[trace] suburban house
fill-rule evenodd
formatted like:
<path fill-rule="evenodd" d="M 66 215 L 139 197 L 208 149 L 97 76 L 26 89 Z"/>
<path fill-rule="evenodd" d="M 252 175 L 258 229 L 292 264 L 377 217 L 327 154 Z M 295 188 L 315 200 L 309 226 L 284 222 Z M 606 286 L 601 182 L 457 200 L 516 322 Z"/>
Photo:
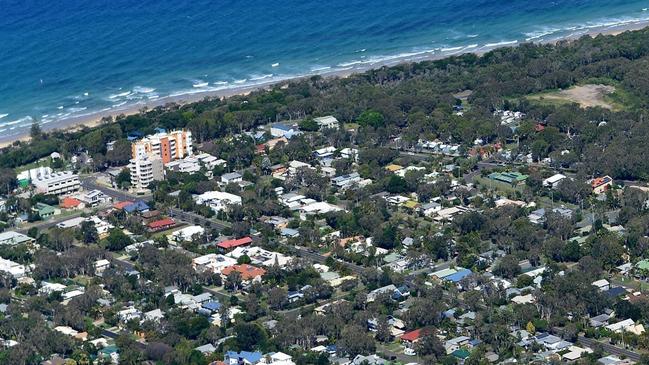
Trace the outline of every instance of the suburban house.
<path fill-rule="evenodd" d="M 154 221 L 147 224 L 147 227 L 151 232 L 162 231 L 173 227 L 176 223 L 172 218 L 165 218 L 163 219 Z"/>
<path fill-rule="evenodd" d="M 222 251 L 228 252 L 233 250 L 238 247 L 247 246 L 251 245 L 252 241 L 252 238 L 248 236 L 237 239 L 234 239 L 222 241 L 218 243 L 217 242 L 217 247 Z"/>
<path fill-rule="evenodd" d="M 561 174 L 556 174 L 552 176 L 547 178 L 542 181 L 542 185 L 545 187 L 549 187 L 554 189 L 557 188 L 560 182 L 567 178 L 565 175 Z"/>
<path fill-rule="evenodd" d="M 492 180 L 505 183 L 514 186 L 519 184 L 525 181 L 529 176 L 516 172 L 495 172 L 488 175 L 488 178 Z"/>
<path fill-rule="evenodd" d="M 331 181 L 333 185 L 339 188 L 346 188 L 359 183 L 363 180 L 360 176 L 360 174 L 356 172 L 348 174 L 332 178 Z"/>
<path fill-rule="evenodd" d="M 314 118 L 314 120 L 318 125 L 320 129 L 332 128 L 336 129 L 339 128 L 339 122 L 335 117 L 331 116 L 323 116 L 325 117 L 320 117 Z"/>
<path fill-rule="evenodd" d="M 413 348 L 415 344 L 421 340 L 425 335 L 432 333 L 429 329 L 425 328 L 422 328 L 404 333 L 400 338 L 401 343 L 408 348 Z"/>
<path fill-rule="evenodd" d="M 237 259 L 218 254 L 211 253 L 206 255 L 200 256 L 193 259 L 192 262 L 193 269 L 199 272 L 207 271 L 208 270 L 214 273 L 220 273 L 223 268 L 237 264 Z"/>
<path fill-rule="evenodd" d="M 291 125 L 285 123 L 279 122 L 281 123 L 275 123 L 270 126 L 270 132 L 271 136 L 276 138 L 281 137 L 285 137 L 289 139 L 295 135 L 301 133 L 298 129 Z"/>
<path fill-rule="evenodd" d="M 241 197 L 236 195 L 225 192 L 217 191 L 209 191 L 202 194 L 194 196 L 193 198 L 197 204 L 201 205 L 205 205 L 212 209 L 214 212 L 218 212 L 228 210 L 229 206 L 236 205 L 241 205 L 242 201 Z"/>
<path fill-rule="evenodd" d="M 12 245 L 10 246 L 21 244 L 31 243 L 35 241 L 35 239 L 21 233 L 11 231 L 0 232 L 0 246 L 7 245 Z"/>
<path fill-rule="evenodd" d="M 221 183 L 225 184 L 241 182 L 243 179 L 241 174 L 236 172 L 230 172 L 232 173 L 227 173 L 222 175 L 220 179 Z"/>
<path fill-rule="evenodd" d="M 590 184 L 592 188 L 594 194 L 601 194 L 605 192 L 612 187 L 613 184 L 613 180 L 610 176 L 606 175 L 608 176 L 599 177 L 594 179 L 590 181 Z"/>
<path fill-rule="evenodd" d="M 92 206 L 92 207 L 96 206 L 100 204 L 108 203 L 113 199 L 99 190 L 96 189 L 76 195 L 76 198 L 82 202 L 87 206 Z"/>
<path fill-rule="evenodd" d="M 242 264 L 240 265 L 234 265 L 226 267 L 221 271 L 221 274 L 224 280 L 225 280 L 230 273 L 236 272 L 240 273 L 241 277 L 243 283 L 256 282 L 260 282 L 262 277 L 266 272 L 264 269 L 260 268 L 247 264 Z"/>
<path fill-rule="evenodd" d="M 59 203 L 59 207 L 63 209 L 71 210 L 72 209 L 81 209 L 85 208 L 85 204 L 78 199 L 71 197 L 66 197 L 62 199 L 61 199 Z"/>

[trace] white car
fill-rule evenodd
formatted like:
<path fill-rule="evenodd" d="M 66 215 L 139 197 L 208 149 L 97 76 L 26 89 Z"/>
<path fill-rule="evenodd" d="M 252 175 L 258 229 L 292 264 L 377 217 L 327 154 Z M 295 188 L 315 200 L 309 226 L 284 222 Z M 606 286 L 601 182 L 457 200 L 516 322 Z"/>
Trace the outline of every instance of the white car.
<path fill-rule="evenodd" d="M 407 347 L 404 350 L 404 354 L 410 356 L 415 356 L 416 354 L 415 350 L 411 348 Z"/>

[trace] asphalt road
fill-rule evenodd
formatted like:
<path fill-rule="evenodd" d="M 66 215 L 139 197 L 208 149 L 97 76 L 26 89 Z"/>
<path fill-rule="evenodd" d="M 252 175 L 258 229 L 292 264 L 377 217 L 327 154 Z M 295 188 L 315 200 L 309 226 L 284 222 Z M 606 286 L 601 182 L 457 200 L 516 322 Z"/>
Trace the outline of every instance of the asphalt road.
<path fill-rule="evenodd" d="M 109 196 L 117 201 L 125 201 L 137 199 L 146 201 L 151 199 L 151 194 L 145 195 L 135 195 L 124 191 L 113 189 L 97 183 L 95 176 L 80 177 L 81 185 L 85 190 L 98 190 Z"/>
<path fill-rule="evenodd" d="M 151 195 L 135 195 L 127 192 L 106 187 L 97 183 L 95 176 L 90 176 L 81 178 L 81 185 L 88 190 L 98 190 L 109 196 L 116 201 L 125 201 L 142 200 L 146 201 L 151 199 Z M 205 228 L 217 229 L 219 231 L 231 226 L 229 223 L 207 218 L 192 212 L 186 212 L 176 208 L 169 208 L 169 215 L 191 224 L 197 224 Z"/>
<path fill-rule="evenodd" d="M 72 214 L 66 215 L 63 217 L 59 217 L 50 219 L 43 221 L 38 222 L 30 223 L 21 227 L 21 228 L 16 231 L 20 233 L 26 234 L 28 230 L 35 227 L 40 230 L 46 230 L 64 221 L 78 217 L 85 213 L 84 211 L 79 211 Z"/>
<path fill-rule="evenodd" d="M 188 212 L 181 210 L 177 208 L 169 208 L 168 212 L 171 217 L 177 218 L 190 224 L 195 224 L 199 225 L 204 228 L 215 229 L 219 231 L 231 227 L 231 224 L 227 222 L 210 219 L 193 212 Z"/>
<path fill-rule="evenodd" d="M 604 351 L 611 354 L 625 357 L 636 362 L 639 362 L 641 358 L 641 355 L 633 351 L 616 346 L 610 344 L 605 342 L 601 342 L 591 338 L 587 338 L 579 335 L 578 339 L 580 343 L 591 348 L 597 347 L 598 345 L 601 346 Z"/>

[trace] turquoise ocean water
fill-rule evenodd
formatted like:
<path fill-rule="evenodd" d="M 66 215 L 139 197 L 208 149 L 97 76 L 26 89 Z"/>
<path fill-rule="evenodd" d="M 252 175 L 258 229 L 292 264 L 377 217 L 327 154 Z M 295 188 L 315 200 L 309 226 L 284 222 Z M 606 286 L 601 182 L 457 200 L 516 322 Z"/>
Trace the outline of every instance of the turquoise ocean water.
<path fill-rule="evenodd" d="M 234 88 L 304 75 L 349 70 L 397 60 L 481 50 L 528 41 L 541 41 L 585 33 L 593 29 L 632 24 L 649 19 L 649 1 L 623 0 L 561 0 L 549 1 L 515 0 L 446 0 L 424 1 L 402 0 L 333 0 L 325 1 L 263 0 L 234 1 L 102 0 L 0 0 L 0 139 L 6 140 L 23 133 L 35 119 L 47 129 L 62 125 L 67 120 L 154 102 L 159 98 Z"/>

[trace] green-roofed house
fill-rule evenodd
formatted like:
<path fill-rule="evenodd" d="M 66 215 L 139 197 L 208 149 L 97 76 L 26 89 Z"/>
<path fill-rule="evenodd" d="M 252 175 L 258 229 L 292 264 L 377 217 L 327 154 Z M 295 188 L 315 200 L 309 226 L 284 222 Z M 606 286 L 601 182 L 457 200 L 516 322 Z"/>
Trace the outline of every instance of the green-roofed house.
<path fill-rule="evenodd" d="M 645 270 L 649 271 L 649 260 L 645 259 L 643 260 L 642 260 L 637 263 L 636 264 L 636 268 L 641 270 Z"/>
<path fill-rule="evenodd" d="M 33 208 L 32 206 L 32 211 L 39 214 L 39 215 L 42 219 L 46 219 L 55 215 L 60 214 L 60 210 L 59 209 L 43 203 L 38 202 Z"/>
<path fill-rule="evenodd" d="M 525 181 L 528 177 L 528 175 L 525 175 L 518 172 L 495 172 L 488 175 L 488 178 L 497 181 L 509 184 L 515 186 Z"/>
<path fill-rule="evenodd" d="M 409 200 L 402 204 L 402 206 L 408 209 L 413 210 L 417 209 L 420 205 L 418 202 L 411 200 Z"/>
<path fill-rule="evenodd" d="M 649 259 L 645 259 L 640 261 L 635 264 L 635 273 L 637 277 L 649 277 Z"/>

